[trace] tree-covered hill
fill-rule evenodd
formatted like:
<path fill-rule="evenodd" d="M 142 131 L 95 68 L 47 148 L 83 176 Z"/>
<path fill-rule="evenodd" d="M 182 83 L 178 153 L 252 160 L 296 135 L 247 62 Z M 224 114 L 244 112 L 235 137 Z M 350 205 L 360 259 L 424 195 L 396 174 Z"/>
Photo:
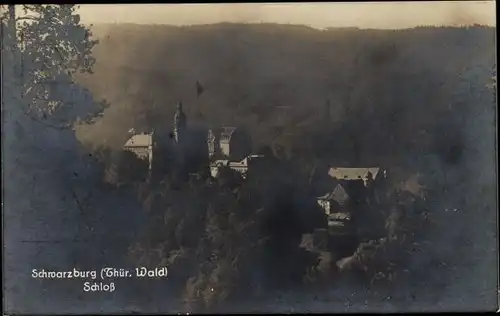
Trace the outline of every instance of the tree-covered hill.
<path fill-rule="evenodd" d="M 458 146 L 464 129 L 461 121 L 472 104 L 476 109 L 484 107 L 485 85 L 491 77 L 495 53 L 494 29 L 480 26 L 467 28 L 427 27 L 403 30 L 371 30 L 341 29 L 317 30 L 302 26 L 225 24 L 184 27 L 124 24 L 120 25 L 94 26 L 94 32 L 101 42 L 95 50 L 96 63 L 93 76 L 82 77 L 81 81 L 96 95 L 107 99 L 112 105 L 101 122 L 78 131 L 82 140 L 96 144 L 107 141 L 109 146 L 120 146 L 125 142 L 127 128 L 138 127 L 170 128 L 175 103 L 182 98 L 190 120 L 205 124 L 228 124 L 247 127 L 257 144 L 281 144 L 289 151 L 295 150 L 308 151 L 314 148 L 314 155 L 342 161 L 383 160 L 395 155 L 410 155 L 421 150 L 437 152 L 436 146 L 446 153 L 445 143 Z M 204 88 L 204 93 L 197 97 L 195 85 L 198 80 Z M 330 110 L 325 109 L 329 99 Z"/>
<path fill-rule="evenodd" d="M 131 127 L 169 133 L 176 103 L 182 99 L 190 124 L 200 127 L 224 124 L 242 127 L 251 134 L 257 152 L 267 148 L 268 158 L 274 154 L 273 172 L 258 173 L 250 181 L 242 182 L 229 173 L 218 181 L 185 175 L 179 178 L 172 168 L 156 184 L 141 183 L 138 192 L 148 220 L 143 235 L 132 248 L 131 255 L 142 264 L 168 264 L 177 276 L 165 287 L 187 301 L 187 310 L 214 308 L 242 311 L 239 299 L 259 304 L 258 310 L 283 311 L 292 306 L 301 310 L 319 310 L 315 296 L 330 303 L 343 298 L 366 300 L 360 291 L 368 289 L 370 303 L 390 292 L 392 308 L 412 310 L 424 303 L 428 311 L 439 302 L 450 306 L 466 297 L 473 308 L 492 305 L 494 282 L 485 282 L 494 270 L 495 228 L 495 88 L 491 86 L 495 62 L 494 29 L 480 26 L 466 28 L 426 27 L 404 30 L 313 29 L 301 26 L 219 24 L 187 27 L 126 25 L 96 26 L 94 31 L 101 41 L 94 51 L 96 62 L 93 75 L 81 75 L 78 81 L 100 99 L 105 99 L 111 104 L 99 122 L 78 128 L 78 138 L 89 145 L 121 148 Z M 362 242 L 338 272 L 335 264 L 339 251 L 312 253 L 300 249 L 301 237 L 311 232 L 311 226 L 320 227 L 321 217 L 313 195 L 314 180 L 328 165 L 381 166 L 390 169 L 389 199 L 383 210 L 386 237 Z M 425 196 L 417 196 L 399 189 L 411 185 L 412 178 L 429 193 Z M 282 292 L 282 302 L 266 301 L 274 289 Z M 342 304 L 329 304 L 329 311 L 345 310 Z M 361 279 L 350 279 L 350 270 L 357 271 Z M 158 290 L 158 302 L 165 300 L 166 292 Z M 197 81 L 203 86 L 203 93 L 197 92 Z M 133 170 L 133 163 L 121 169 Z"/>

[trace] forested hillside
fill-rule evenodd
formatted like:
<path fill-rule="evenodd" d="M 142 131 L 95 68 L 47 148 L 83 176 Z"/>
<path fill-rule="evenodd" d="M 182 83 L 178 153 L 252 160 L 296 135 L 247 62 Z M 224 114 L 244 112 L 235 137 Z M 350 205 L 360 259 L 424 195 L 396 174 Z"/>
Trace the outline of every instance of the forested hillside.
<path fill-rule="evenodd" d="M 167 287 L 186 300 L 189 310 L 213 307 L 242 311 L 242 304 L 251 302 L 259 311 L 322 310 L 347 310 L 344 299 L 380 301 L 391 292 L 393 309 L 429 310 L 439 302 L 449 307 L 467 299 L 469 309 L 492 305 L 494 282 L 483 282 L 493 273 L 495 245 L 495 88 L 492 78 L 496 73 L 494 29 L 480 26 L 465 28 L 427 27 L 396 31 L 344 29 L 317 30 L 301 26 L 220 24 L 187 27 L 120 25 L 96 26 L 93 32 L 102 40 L 94 52 L 96 62 L 93 75 L 80 75 L 79 82 L 90 89 L 97 98 L 104 98 L 111 104 L 99 122 L 78 128 L 78 137 L 91 148 L 103 146 L 118 149 L 126 142 L 128 128 L 154 129 L 162 133 L 170 130 L 176 103 L 182 99 L 190 125 L 205 126 L 226 124 L 245 128 L 251 134 L 256 151 L 267 145 L 275 159 L 274 173 L 264 174 L 243 184 L 228 176 L 216 183 L 194 178 L 179 183 L 169 174 L 156 187 L 145 183 L 139 190 L 149 221 L 144 235 L 133 247 L 132 255 L 140 262 L 150 264 L 169 264 L 175 277 Z M 384 211 L 387 237 L 360 244 L 353 257 L 364 277 L 363 282 L 346 281 L 335 273 L 334 258 L 324 259 L 326 269 L 311 275 L 312 290 L 303 274 L 312 265 L 298 247 L 301 235 L 309 231 L 315 212 L 310 175 L 327 165 L 378 166 L 389 168 L 393 182 L 391 200 Z M 425 198 L 403 192 L 397 186 L 409 178 L 415 179 L 429 192 Z M 387 281 L 392 286 L 375 286 L 377 278 Z M 283 298 L 277 301 L 272 291 L 277 289 Z M 197 93 L 196 81 L 204 87 L 203 93 Z M 167 295 L 157 291 L 159 301 Z M 368 289 L 370 296 L 359 292 Z"/>
<path fill-rule="evenodd" d="M 174 105 L 179 99 L 183 101 L 189 118 L 204 124 L 228 124 L 245 127 L 250 131 L 256 144 L 274 143 L 283 145 L 289 153 L 293 150 L 310 152 L 314 147 L 314 155 L 341 162 L 382 161 L 392 156 L 439 149 L 444 157 L 449 148 L 460 145 L 463 131 L 462 119 L 468 116 L 468 105 L 474 104 L 476 109 L 485 97 L 485 85 L 491 77 L 495 53 L 494 29 L 485 27 L 449 28 L 425 27 L 398 31 L 343 29 L 317 30 L 302 26 L 217 24 L 217 25 L 185 27 L 124 25 L 95 27 L 94 33 L 101 39 L 94 55 L 97 61 L 93 75 L 80 79 L 96 95 L 107 99 L 112 104 L 101 123 L 79 130 L 80 139 L 96 144 L 106 141 L 110 146 L 121 146 L 126 139 L 126 131 L 132 127 L 169 128 L 173 117 Z M 195 88 L 196 80 L 206 89 L 198 99 Z M 328 99 L 330 103 L 330 118 L 325 117 Z"/>

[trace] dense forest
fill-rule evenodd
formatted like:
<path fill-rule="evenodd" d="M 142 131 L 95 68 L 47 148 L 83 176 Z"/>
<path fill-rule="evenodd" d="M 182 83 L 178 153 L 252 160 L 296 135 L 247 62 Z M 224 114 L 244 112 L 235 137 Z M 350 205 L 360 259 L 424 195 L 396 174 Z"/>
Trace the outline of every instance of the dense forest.
<path fill-rule="evenodd" d="M 93 75 L 78 79 L 95 94 L 113 103 L 99 123 L 78 130 L 79 139 L 94 148 L 119 148 L 128 136 L 126 130 L 132 128 L 167 132 L 171 130 L 175 104 L 182 99 L 191 126 L 206 127 L 224 125 L 238 126 L 250 132 L 255 152 L 266 152 L 276 160 L 269 172 L 259 175 L 260 183 L 225 180 L 214 183 L 192 177 L 180 184 L 168 174 L 159 187 L 144 189 L 143 200 L 152 217 L 145 239 L 135 244 L 134 253 L 138 260 L 152 264 L 169 262 L 183 296 L 190 308 L 218 306 L 229 296 L 241 304 L 241 293 L 250 303 L 253 297 L 275 297 L 268 292 L 287 289 L 290 294 L 281 305 L 306 310 L 307 300 L 296 300 L 306 293 L 324 293 L 356 284 L 377 284 L 385 280 L 402 296 L 398 301 L 408 309 L 415 296 L 427 296 L 428 302 L 444 299 L 458 288 L 450 288 L 450 282 L 472 282 L 465 274 L 457 281 L 459 268 L 478 262 L 494 262 L 485 255 L 476 260 L 470 251 L 480 245 L 493 247 L 494 215 L 494 91 L 490 90 L 495 67 L 494 29 L 480 26 L 459 28 L 425 27 L 397 31 L 345 29 L 316 30 L 304 26 L 219 24 L 187 27 L 123 25 L 96 26 L 94 31 L 101 41 L 94 54 L 97 60 Z M 386 228 L 386 237 L 360 244 L 356 252 L 357 268 L 345 268 L 364 272 L 353 279 L 336 276 L 335 252 L 300 253 L 301 236 L 322 225 L 322 219 L 314 205 L 311 177 L 334 165 L 339 166 L 377 165 L 392 170 L 387 206 L 382 212 Z M 197 81 L 204 88 L 201 96 L 196 90 Z M 425 294 L 420 290 L 428 287 L 436 289 Z M 480 233 L 476 227 L 490 227 Z M 419 188 L 428 193 L 423 198 Z"/>
<path fill-rule="evenodd" d="M 50 148 L 36 160 L 23 154 L 27 178 L 10 173 L 15 181 L 9 192 L 32 184 L 29 170 L 38 175 L 44 203 L 63 203 L 73 221 L 52 217 L 62 229 L 96 240 L 64 261 L 79 265 L 118 263 L 151 266 L 168 265 L 169 277 L 165 282 L 132 280 L 112 302 L 100 302 L 106 311 L 169 312 L 237 311 L 284 312 L 296 311 L 434 310 L 455 308 L 484 309 L 496 305 L 495 262 L 496 237 L 495 101 L 496 87 L 495 29 L 487 27 L 421 27 L 404 30 L 313 29 L 304 26 L 224 24 L 185 27 L 132 25 L 94 25 L 90 47 L 81 51 L 93 59 L 87 71 L 72 74 L 72 84 L 93 97 L 72 96 L 79 100 L 85 99 L 90 118 L 72 117 L 66 140 L 50 138 L 48 130 L 18 114 L 18 120 L 42 139 L 28 142 Z M 186 171 L 165 155 L 156 181 L 147 181 L 137 170 L 146 170 L 143 162 L 121 150 L 131 128 L 167 135 L 171 132 L 176 102 L 183 101 L 190 127 L 203 128 L 224 125 L 241 127 L 252 136 L 253 150 L 268 157 L 266 168 L 245 180 L 226 169 L 217 180 L 210 177 L 203 162 Z M 315 202 L 315 185 L 330 166 L 378 166 L 389 169 L 390 182 L 376 216 L 364 220 L 368 230 L 377 228 L 377 234 L 351 242 L 336 238 L 327 246 L 302 247 L 306 238 L 315 239 L 315 231 L 326 227 L 326 218 Z M 37 206 L 34 192 L 28 199 L 29 207 L 17 204 L 11 215 L 30 207 L 38 217 L 43 215 L 43 204 Z M 28 152 L 18 144 L 27 142 L 23 135 L 15 135 L 24 142 L 10 140 L 10 167 L 14 169 L 14 153 Z M 120 181 L 104 181 L 107 170 L 113 168 Z M 68 170 L 58 167 L 63 158 L 75 162 Z M 11 219 L 11 226 L 26 227 L 26 219 Z M 72 191 L 70 184 L 79 185 L 81 192 Z M 79 195 L 87 196 L 84 207 Z M 74 221 L 79 228 L 66 228 Z M 88 296 L 80 301 L 93 302 Z M 59 143 L 61 148 L 47 146 Z"/>

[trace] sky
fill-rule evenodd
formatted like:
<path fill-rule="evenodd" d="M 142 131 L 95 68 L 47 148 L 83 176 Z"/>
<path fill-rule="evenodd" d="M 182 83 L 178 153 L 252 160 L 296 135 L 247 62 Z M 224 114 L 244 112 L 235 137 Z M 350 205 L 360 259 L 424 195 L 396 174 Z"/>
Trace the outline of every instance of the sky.
<path fill-rule="evenodd" d="M 299 24 L 316 28 L 339 27 L 351 27 L 385 29 L 395 29 L 408 28 L 424 25 L 443 25 L 452 26 L 476 24 L 495 26 L 495 1 L 450 1 L 416 2 L 406 1 L 404 2 L 356 2 L 344 3 L 340 2 L 332 3 L 274 3 L 200 4 L 111 4 L 81 5 L 79 11 L 83 24 L 117 23 L 186 25 L 209 24 L 225 22 L 242 23 L 266 23 Z"/>

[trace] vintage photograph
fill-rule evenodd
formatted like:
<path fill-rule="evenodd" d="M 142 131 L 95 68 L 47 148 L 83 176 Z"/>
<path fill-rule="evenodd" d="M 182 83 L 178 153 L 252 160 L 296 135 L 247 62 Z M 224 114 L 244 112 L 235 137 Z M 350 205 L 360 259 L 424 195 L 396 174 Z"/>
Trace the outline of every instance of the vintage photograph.
<path fill-rule="evenodd" d="M 406 1 L 392 2 L 151 4 L 1 5 L 2 197 L 4 314 L 128 314 L 414 312 L 498 311 L 496 18 L 495 1 Z"/>

